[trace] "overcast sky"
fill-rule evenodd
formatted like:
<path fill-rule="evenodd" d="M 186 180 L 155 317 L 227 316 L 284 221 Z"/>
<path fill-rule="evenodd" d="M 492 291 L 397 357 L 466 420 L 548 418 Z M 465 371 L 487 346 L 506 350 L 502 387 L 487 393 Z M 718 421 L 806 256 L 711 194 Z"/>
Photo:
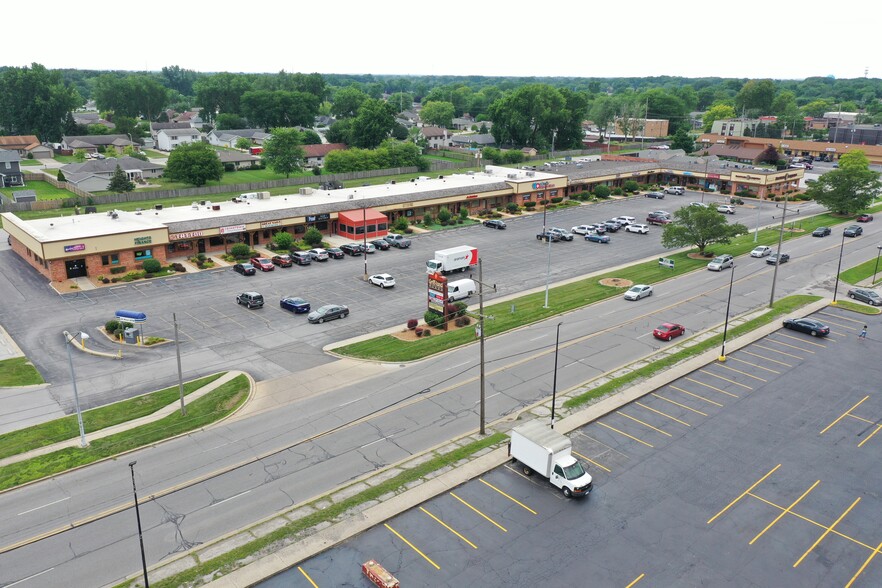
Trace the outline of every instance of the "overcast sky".
<path fill-rule="evenodd" d="M 0 65 L 21 66 L 36 62 L 51 68 L 157 71 L 169 64 L 200 71 L 376 74 L 518 76 L 633 77 L 662 75 L 789 79 L 831 75 L 841 78 L 882 77 L 882 52 L 878 48 L 882 7 L 874 0 L 843 5 L 751 0 L 732 2 L 686 0 L 559 0 L 555 2 L 519 2 L 491 0 L 446 0 L 437 2 L 392 0 L 310 2 L 283 0 L 240 2 L 225 0 L 73 3 L 68 0 L 43 0 L 33 3 L 16 1 L 4 6 L 4 55 Z"/>

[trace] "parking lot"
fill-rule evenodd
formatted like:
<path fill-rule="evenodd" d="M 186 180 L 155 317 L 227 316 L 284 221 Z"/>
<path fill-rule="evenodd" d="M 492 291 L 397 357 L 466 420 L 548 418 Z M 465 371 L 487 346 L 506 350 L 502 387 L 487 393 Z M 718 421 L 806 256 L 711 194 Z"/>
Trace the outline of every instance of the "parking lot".
<path fill-rule="evenodd" d="M 821 338 L 783 329 L 680 378 L 572 433 L 573 451 L 591 468 L 596 490 L 586 500 L 567 500 L 541 477 L 525 477 L 509 463 L 394 518 L 265 582 L 262 586 L 367 586 L 359 565 L 370 558 L 379 561 L 406 586 L 521 586 L 548 582 L 600 586 L 878 586 L 882 581 L 882 511 L 876 489 L 882 481 L 877 455 L 882 443 L 882 398 L 870 383 L 879 380 L 880 367 L 866 360 L 880 348 L 882 324 L 872 318 L 867 340 L 857 338 L 866 318 L 832 306 L 812 316 L 832 327 L 829 337 Z"/>

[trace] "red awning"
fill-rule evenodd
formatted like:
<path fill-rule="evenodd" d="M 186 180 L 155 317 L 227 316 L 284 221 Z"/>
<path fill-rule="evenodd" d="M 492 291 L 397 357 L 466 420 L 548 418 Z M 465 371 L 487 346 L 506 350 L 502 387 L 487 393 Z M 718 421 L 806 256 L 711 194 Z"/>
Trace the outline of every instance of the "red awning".
<path fill-rule="evenodd" d="M 359 226 L 366 222 L 374 225 L 378 221 L 388 221 L 386 215 L 372 208 L 358 209 L 338 213 L 338 219 L 340 223 L 352 226 Z"/>

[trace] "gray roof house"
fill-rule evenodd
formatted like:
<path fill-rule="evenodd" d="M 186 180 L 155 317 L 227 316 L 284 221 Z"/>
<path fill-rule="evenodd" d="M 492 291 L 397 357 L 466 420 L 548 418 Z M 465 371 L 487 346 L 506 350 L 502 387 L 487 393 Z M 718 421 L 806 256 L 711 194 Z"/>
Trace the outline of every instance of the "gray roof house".
<path fill-rule="evenodd" d="M 119 150 L 127 146 L 133 146 L 137 144 L 129 140 L 127 135 L 121 134 L 112 134 L 110 135 L 74 136 L 63 136 L 62 141 L 62 149 L 69 150 L 82 149 L 88 152 L 97 152 L 99 146 L 109 147 L 113 147 Z"/>
<path fill-rule="evenodd" d="M 134 182 L 146 178 L 162 176 L 164 166 L 127 156 L 119 158 L 109 158 L 98 160 L 90 160 L 83 163 L 68 164 L 61 168 L 67 182 L 85 191 L 90 192 L 107 190 L 110 180 L 118 165 L 125 171 L 128 178 Z"/>
<path fill-rule="evenodd" d="M 20 168 L 21 157 L 18 152 L 4 149 L 0 149 L 0 187 L 20 186 L 24 186 L 23 175 Z"/>
<path fill-rule="evenodd" d="M 450 137 L 450 141 L 454 147 L 463 147 L 467 148 L 476 147 L 495 146 L 496 142 L 492 134 L 455 134 Z"/>
<path fill-rule="evenodd" d="M 238 170 L 239 169 L 248 168 L 253 166 L 260 161 L 259 157 L 250 154 L 242 151 L 218 150 L 217 154 L 220 160 L 225 166 L 229 165 Z"/>
<path fill-rule="evenodd" d="M 156 140 L 157 133 L 161 130 L 180 129 L 188 129 L 193 127 L 189 122 L 151 122 L 150 127 L 151 137 Z"/>
<path fill-rule="evenodd" d="M 263 129 L 227 129 L 225 130 L 212 130 L 207 135 L 207 139 L 212 145 L 233 148 L 238 140 L 242 138 L 247 138 L 253 144 L 258 145 L 262 145 L 265 140 L 272 135 L 263 131 Z"/>

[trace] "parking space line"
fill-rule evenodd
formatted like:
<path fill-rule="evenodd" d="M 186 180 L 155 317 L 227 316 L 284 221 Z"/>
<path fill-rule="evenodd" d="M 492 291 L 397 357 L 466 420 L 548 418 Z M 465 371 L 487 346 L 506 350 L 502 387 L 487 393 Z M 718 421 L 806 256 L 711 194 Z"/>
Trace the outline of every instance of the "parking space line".
<path fill-rule="evenodd" d="M 832 325 L 853 331 L 860 331 L 861 329 L 860 327 L 854 326 L 845 325 L 838 323 L 834 321 L 826 321 L 827 325 Z"/>
<path fill-rule="evenodd" d="M 850 588 L 857 578 L 861 575 L 864 570 L 874 558 L 882 549 L 882 542 L 874 549 L 870 551 L 872 552 L 864 563 L 846 585 L 845 588 Z"/>
<path fill-rule="evenodd" d="M 696 384 L 706 387 L 713 390 L 730 396 L 735 398 L 739 398 L 739 396 L 729 392 L 699 381 L 692 378 L 687 377 L 685 379 Z"/>
<path fill-rule="evenodd" d="M 778 464 L 757 481 L 720 511 L 706 522 L 710 524 L 723 514 L 730 508 L 748 494 L 755 488 L 764 481 L 782 465 Z"/>
<path fill-rule="evenodd" d="M 882 425 L 877 425 L 875 430 L 863 440 L 858 444 L 858 448 L 862 448 L 863 444 L 870 440 L 875 434 L 879 432 L 880 429 L 882 429 Z"/>
<path fill-rule="evenodd" d="M 612 471 L 599 463 L 577 452 L 570 450 L 573 454 L 585 460 L 602 469 L 608 473 Z"/>
<path fill-rule="evenodd" d="M 440 566 L 437 564 L 411 543 L 396 531 L 389 525 L 384 523 L 384 526 L 410 547 L 427 561 L 438 570 L 441 570 Z"/>
<path fill-rule="evenodd" d="M 819 435 L 822 435 L 833 426 L 847 416 L 849 416 L 849 413 L 869 398 L 869 395 L 867 395 L 847 411 L 841 415 L 820 432 Z"/>
<path fill-rule="evenodd" d="M 624 417 L 634 421 L 649 428 L 653 430 L 669 437 L 673 436 L 669 433 L 657 428 L 643 421 L 617 410 L 616 413 Z"/>
<path fill-rule="evenodd" d="M 766 339 L 766 341 L 801 351 L 806 353 L 815 354 L 815 352 L 810 350 L 787 343 L 775 340 L 770 337 Z M 771 348 L 767 348 L 760 345 L 755 344 L 755 345 L 764 349 L 769 349 L 781 353 L 785 352 L 775 350 Z M 803 357 L 798 359 L 804 359 Z"/>
<path fill-rule="evenodd" d="M 475 549 L 478 547 L 459 533 L 450 527 L 442 521 L 437 517 L 422 507 L 419 507 L 422 512 L 429 516 L 463 541 Z"/>
<path fill-rule="evenodd" d="M 753 545 L 760 537 L 786 515 L 820 483 L 820 480 L 818 480 L 798 498 L 785 509 L 759 533 L 749 542 L 749 545 Z"/>
<path fill-rule="evenodd" d="M 795 568 L 803 561 L 805 557 L 809 555 L 814 549 L 835 527 L 860 501 L 862 497 L 858 497 L 851 505 L 848 509 L 847 508 L 832 525 L 826 528 L 824 532 L 806 552 L 793 564 L 793 568 Z"/>
<path fill-rule="evenodd" d="M 745 388 L 752 391 L 754 389 L 751 387 L 746 385 L 727 378 L 718 374 L 701 369 L 700 372 L 708 375 L 725 381 Z"/>
<path fill-rule="evenodd" d="M 313 587 L 314 588 L 318 588 L 317 584 L 313 581 L 311 577 L 305 572 L 301 566 L 297 566 L 297 568 L 306 579 Z"/>
<path fill-rule="evenodd" d="M 827 347 L 825 345 L 812 341 L 805 340 L 805 339 L 784 333 L 777 333 L 778 336 L 785 337 L 793 340 L 800 341 L 801 343 L 813 345 L 817 347 L 823 348 Z"/>
<path fill-rule="evenodd" d="M 765 370 L 772 373 L 777 374 L 781 374 L 781 372 L 764 366 L 734 357 L 730 356 L 728 359 L 748 365 L 758 369 Z"/>
<path fill-rule="evenodd" d="M 791 354 L 793 353 L 788 353 L 779 349 L 775 349 L 771 347 L 767 347 L 758 343 L 754 343 L 752 347 L 758 347 L 767 351 L 771 351 L 773 353 L 777 353 L 781 355 L 785 355 L 794 359 L 799 359 L 797 360 L 802 361 L 806 358 L 795 355 Z M 757 357 L 762 357 L 762 355 L 757 355 Z"/>
<path fill-rule="evenodd" d="M 645 577 L 645 573 L 641 573 L 641 574 L 625 587 L 626 588 L 631 588 L 634 586 Z"/>
<path fill-rule="evenodd" d="M 687 406 L 677 402 L 663 397 L 653 392 L 652 395 L 662 400 L 678 406 L 685 409 L 698 414 L 702 416 L 708 416 L 707 414 L 696 409 Z"/>
<path fill-rule="evenodd" d="M 878 424 L 878 421 L 872 421 L 863 417 L 852 414 L 849 414 L 848 417 L 864 423 L 874 425 Z"/>
<path fill-rule="evenodd" d="M 596 421 L 598 425 L 605 427 L 626 437 L 638 442 L 651 448 L 655 447 L 649 443 L 635 437 L 617 429 L 604 423 L 600 421 Z"/>
<path fill-rule="evenodd" d="M 479 515 L 494 525 L 502 531 L 507 533 L 507 529 L 506 529 L 498 523 L 458 496 L 455 493 L 451 492 L 449 494 L 466 506 Z"/>
<path fill-rule="evenodd" d="M 684 426 L 691 427 L 689 423 L 676 418 L 663 412 L 643 404 L 638 401 L 634 403 L 643 408 L 653 412 L 667 418 L 684 425 Z"/>
<path fill-rule="evenodd" d="M 749 373 L 750 372 L 743 371 L 721 363 L 712 364 L 716 367 L 726 369 L 733 372 L 738 373 L 765 383 L 767 383 L 767 380 Z M 708 373 L 704 370 L 700 370 L 704 373 Z"/>
<path fill-rule="evenodd" d="M 865 320 L 852 319 L 845 316 L 830 313 L 828 312 L 822 311 L 817 314 L 833 317 L 838 319 L 863 325 L 863 324 L 867 324 Z"/>
<path fill-rule="evenodd" d="M 615 453 L 626 459 L 630 457 L 623 452 L 603 442 L 596 438 L 586 434 L 582 430 L 578 430 L 570 434 L 577 434 L 585 438 L 606 448 L 611 452 Z"/>
<path fill-rule="evenodd" d="M 793 365 L 777 360 L 767 357 L 742 349 L 741 351 L 742 353 L 756 357 L 765 361 L 772 362 L 790 368 L 794 367 Z M 795 355 L 790 357 L 796 357 Z M 784 355 L 789 355 L 788 353 Z"/>
<path fill-rule="evenodd" d="M 676 386 L 671 385 L 670 388 L 691 396 L 718 407 L 723 407 L 724 405 L 711 400 L 704 397 L 691 392 L 685 390 Z"/>
<path fill-rule="evenodd" d="M 503 491 L 479 477 L 479 481 L 497 492 L 523 508 L 536 516 L 538 513 Z"/>

